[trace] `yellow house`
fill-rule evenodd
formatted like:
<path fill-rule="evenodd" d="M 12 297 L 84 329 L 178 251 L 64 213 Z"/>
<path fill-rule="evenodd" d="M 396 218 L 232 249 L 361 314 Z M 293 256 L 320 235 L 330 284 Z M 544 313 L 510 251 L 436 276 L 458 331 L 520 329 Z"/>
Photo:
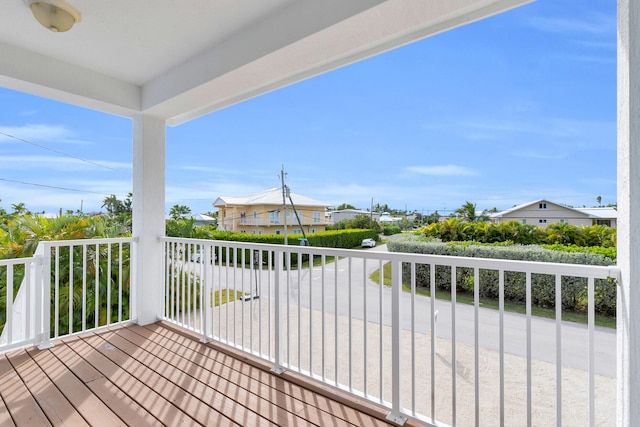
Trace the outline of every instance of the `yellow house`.
<path fill-rule="evenodd" d="M 307 234 L 324 231 L 326 226 L 325 210 L 329 205 L 313 199 L 290 192 L 286 200 L 286 210 L 284 214 L 282 189 L 274 188 L 265 191 L 244 197 L 219 197 L 213 204 L 214 208 L 218 208 L 218 229 L 256 234 L 284 234 L 285 216 L 286 215 L 287 234 L 301 234 L 303 230 Z"/>

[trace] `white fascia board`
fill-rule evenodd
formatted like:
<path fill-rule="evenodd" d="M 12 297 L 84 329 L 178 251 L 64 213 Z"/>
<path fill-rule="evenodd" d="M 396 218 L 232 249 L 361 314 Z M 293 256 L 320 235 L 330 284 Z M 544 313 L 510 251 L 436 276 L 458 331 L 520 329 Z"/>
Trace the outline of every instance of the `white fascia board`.
<path fill-rule="evenodd" d="M 108 76 L 96 72 L 72 65 L 50 57 L 5 44 L 0 43 L 0 86 L 27 93 L 118 115 L 130 117 L 140 112 L 141 102 L 141 87 L 123 82 Z"/>
<path fill-rule="evenodd" d="M 383 2 L 383 0 L 325 0 L 321 1 L 296 1 L 246 28 L 234 36 L 169 71 L 143 86 L 143 108 L 147 111 L 159 110 L 161 115 L 171 117 L 189 112 L 200 107 L 200 103 L 212 99 L 205 86 L 215 79 L 280 50 L 312 34 L 320 32 L 324 29 Z M 200 95 L 204 88 L 207 95 Z"/>
<path fill-rule="evenodd" d="M 252 32 L 245 37 L 231 40 L 211 51 L 206 52 L 193 60 L 145 85 L 143 92 L 143 109 L 150 114 L 165 117 L 168 124 L 173 126 L 254 97 L 447 30 L 526 4 L 533 0 L 443 0 L 428 2 L 421 0 L 388 0 L 380 4 L 365 8 L 361 13 L 342 20 L 327 28 L 252 60 L 251 56 L 244 56 L 244 62 L 235 57 L 237 67 L 222 74 L 216 59 L 224 58 L 228 48 L 240 53 L 247 49 L 252 38 L 266 35 L 259 31 Z M 279 25 L 284 25 L 286 17 L 282 17 L 283 21 L 275 20 Z"/>

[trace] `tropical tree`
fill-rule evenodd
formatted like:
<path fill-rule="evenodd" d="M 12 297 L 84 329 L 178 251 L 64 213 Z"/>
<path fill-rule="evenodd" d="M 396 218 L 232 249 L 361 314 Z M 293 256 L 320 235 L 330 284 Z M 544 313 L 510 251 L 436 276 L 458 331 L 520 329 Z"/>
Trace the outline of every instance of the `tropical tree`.
<path fill-rule="evenodd" d="M 172 219 L 177 220 L 182 217 L 191 213 L 191 209 L 187 206 L 183 205 L 174 205 L 170 210 L 170 215 Z"/>
<path fill-rule="evenodd" d="M 11 205 L 13 210 L 13 215 L 16 216 L 20 216 L 28 213 L 28 209 L 26 207 L 25 203 L 19 202 L 21 203 L 13 204 Z"/>
<path fill-rule="evenodd" d="M 466 201 L 462 206 L 455 211 L 455 214 L 460 218 L 469 222 L 486 221 L 488 218 L 484 215 L 477 215 L 476 204 L 472 203 L 473 202 Z"/>
<path fill-rule="evenodd" d="M 124 207 L 123 202 L 118 199 L 113 193 L 112 195 L 106 197 L 103 201 L 102 207 L 106 209 L 109 214 L 116 215 L 124 211 Z"/>
<path fill-rule="evenodd" d="M 342 203 L 342 204 L 336 207 L 336 210 L 355 209 L 356 209 L 356 207 L 350 204 L 346 203 Z"/>

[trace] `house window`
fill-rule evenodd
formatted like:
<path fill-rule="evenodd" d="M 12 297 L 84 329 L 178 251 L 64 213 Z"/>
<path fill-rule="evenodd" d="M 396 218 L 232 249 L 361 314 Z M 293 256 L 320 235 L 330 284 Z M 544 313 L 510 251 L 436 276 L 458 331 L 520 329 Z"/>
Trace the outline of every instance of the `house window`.
<path fill-rule="evenodd" d="M 565 224 L 569 222 L 568 219 L 560 219 L 560 223 L 561 223 Z"/>
<path fill-rule="evenodd" d="M 292 234 L 302 234 L 301 230 L 299 229 L 293 229 L 292 232 Z"/>
<path fill-rule="evenodd" d="M 253 218 L 256 219 L 257 219 L 258 215 L 257 211 L 254 210 L 253 213 Z"/>
<path fill-rule="evenodd" d="M 611 227 L 611 220 L 607 219 L 599 219 L 594 221 L 596 225 L 601 225 Z"/>
<path fill-rule="evenodd" d="M 545 203 L 539 203 L 539 209 L 547 209 L 547 204 Z"/>
<path fill-rule="evenodd" d="M 539 219 L 539 224 L 546 224 L 547 222 L 547 220 L 545 219 Z"/>
<path fill-rule="evenodd" d="M 521 219 L 521 223 L 523 224 L 527 224 L 527 220 L 525 219 Z"/>
<path fill-rule="evenodd" d="M 276 211 L 271 211 L 269 212 L 270 218 L 270 223 L 273 224 L 278 224 L 280 221 L 280 211 L 278 210 L 274 210 Z"/>
<path fill-rule="evenodd" d="M 246 212 L 247 211 L 241 211 L 240 214 L 240 224 L 245 224 L 247 223 Z"/>
<path fill-rule="evenodd" d="M 276 230 L 275 233 L 277 235 L 281 234 L 281 231 L 280 230 Z"/>
<path fill-rule="evenodd" d="M 321 212 L 315 211 L 313 213 L 313 221 L 314 223 L 318 223 L 321 222 Z"/>
<path fill-rule="evenodd" d="M 316 229 L 314 228 L 312 228 L 311 231 L 311 233 L 316 233 Z"/>

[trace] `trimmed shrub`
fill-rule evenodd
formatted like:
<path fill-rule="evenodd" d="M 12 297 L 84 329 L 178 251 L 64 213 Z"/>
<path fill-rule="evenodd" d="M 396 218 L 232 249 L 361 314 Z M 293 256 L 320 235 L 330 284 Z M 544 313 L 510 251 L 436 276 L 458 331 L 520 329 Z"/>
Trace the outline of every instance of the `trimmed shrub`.
<path fill-rule="evenodd" d="M 425 241 L 414 235 L 391 236 L 387 242 L 387 247 L 390 252 L 399 252 L 483 258 L 563 263 L 589 265 L 613 265 L 614 261 L 601 254 L 582 252 L 559 252 L 535 245 L 523 246 L 483 246 L 470 243 L 445 243 L 434 241 Z M 585 311 L 587 307 L 587 278 L 562 276 L 562 308 L 574 311 Z M 531 292 L 532 304 L 542 307 L 555 307 L 555 275 L 532 274 L 531 283 Z M 612 280 L 604 280 L 596 279 L 595 284 L 595 306 L 597 312 L 615 317 L 616 305 L 616 283 Z M 521 272 L 505 271 L 504 279 L 505 283 L 504 292 L 505 300 L 526 303 L 526 274 Z M 497 270 L 479 269 L 479 292 L 481 297 L 499 299 L 499 274 Z M 474 289 L 473 268 L 457 267 L 455 277 L 456 292 L 472 293 Z M 452 284 L 452 276 L 451 267 L 436 265 L 435 278 L 436 290 L 450 292 Z M 416 286 L 430 287 L 430 264 L 416 265 Z M 410 278 L 410 265 L 406 263 L 403 267 L 403 280 L 407 283 Z"/>

